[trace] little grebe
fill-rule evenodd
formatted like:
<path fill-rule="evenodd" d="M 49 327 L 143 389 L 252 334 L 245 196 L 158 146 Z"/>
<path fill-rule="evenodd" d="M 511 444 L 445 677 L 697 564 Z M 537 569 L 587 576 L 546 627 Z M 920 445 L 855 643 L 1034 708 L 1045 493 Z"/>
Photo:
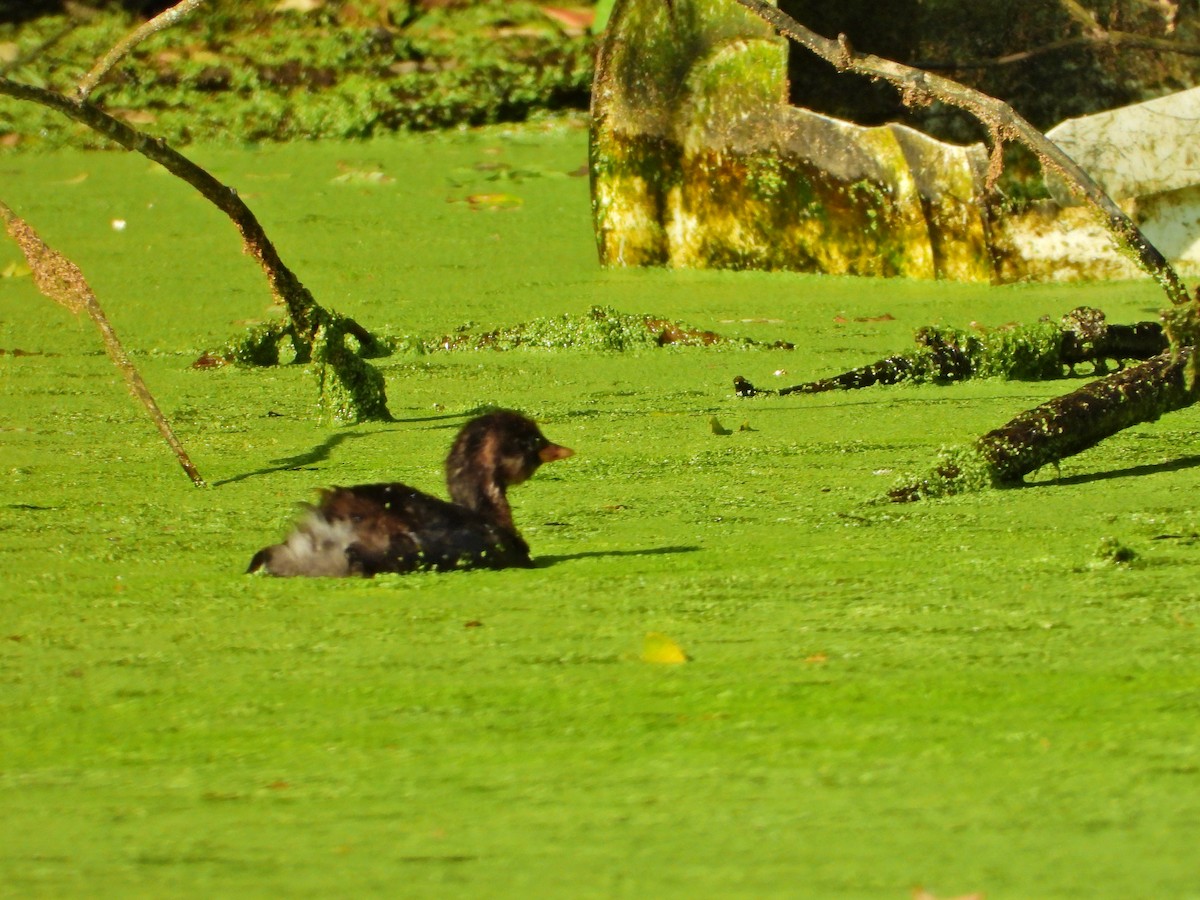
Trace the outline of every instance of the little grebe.
<path fill-rule="evenodd" d="M 283 543 L 258 551 L 247 571 L 263 570 L 277 576 L 369 576 L 385 572 L 407 572 L 418 569 L 495 568 L 532 565 L 528 545 L 515 529 L 505 490 L 528 479 L 544 463 L 572 456 L 573 450 L 547 441 L 534 422 L 512 411 L 499 411 L 470 420 L 458 434 L 445 465 L 451 503 L 396 482 L 323 489 L 321 500 Z"/>

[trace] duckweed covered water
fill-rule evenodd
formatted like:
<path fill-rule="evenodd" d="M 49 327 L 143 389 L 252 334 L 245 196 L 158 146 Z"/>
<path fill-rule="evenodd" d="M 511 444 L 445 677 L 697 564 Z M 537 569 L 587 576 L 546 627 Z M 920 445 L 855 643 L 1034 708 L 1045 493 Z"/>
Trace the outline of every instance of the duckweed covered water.
<path fill-rule="evenodd" d="M 590 237 L 583 132 L 568 128 L 196 154 L 249 200 L 288 261 L 323 302 L 386 334 L 446 335 L 469 321 L 478 332 L 604 306 L 763 341 L 795 341 L 795 351 L 692 348 L 397 354 L 379 361 L 397 422 L 331 430 L 315 424 L 313 385 L 300 367 L 192 369 L 196 356 L 273 315 L 265 285 L 228 224 L 185 189 L 131 156 L 72 153 L 1 159 L 3 198 L 81 267 L 212 489 L 189 484 L 84 323 L 37 295 L 24 276 L 0 278 L 0 574 L 2 884 L 7 896 L 649 896 L 908 897 L 916 884 L 941 897 L 984 891 L 989 898 L 1184 896 L 1195 894 L 1200 752 L 1197 411 L 1189 410 L 1122 434 L 1020 489 L 902 507 L 876 503 L 900 471 L 924 469 L 942 445 L 961 443 L 1062 390 L 1065 383 L 991 381 L 737 400 L 732 375 L 785 384 L 847 370 L 904 347 L 918 325 L 1021 322 L 1091 304 L 1119 322 L 1151 317 L 1161 301 L 1152 285 L 991 288 L 776 274 L 598 270 Z M 274 580 L 241 574 L 253 551 L 276 539 L 317 485 L 397 478 L 437 491 L 450 438 L 471 411 L 491 404 L 525 409 L 578 454 L 513 492 L 514 508 L 539 568 L 337 581 Z M 674 641 L 688 661 L 665 666 L 644 660 L 647 633 Z M 479 193 L 507 193 L 522 202 L 487 210 L 464 200 Z M 337 181 L 348 168 L 382 173 L 378 179 Z"/>

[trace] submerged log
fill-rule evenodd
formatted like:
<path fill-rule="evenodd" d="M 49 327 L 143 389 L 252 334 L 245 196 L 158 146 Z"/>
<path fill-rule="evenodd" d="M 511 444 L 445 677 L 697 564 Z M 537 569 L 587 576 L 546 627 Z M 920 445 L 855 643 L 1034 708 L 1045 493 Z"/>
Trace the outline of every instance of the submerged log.
<path fill-rule="evenodd" d="M 1074 373 L 1077 364 L 1091 363 L 1094 374 L 1106 374 L 1110 360 L 1120 369 L 1126 360 L 1147 360 L 1167 350 L 1168 343 L 1162 326 L 1155 322 L 1143 322 L 1132 325 L 1109 325 L 1102 310 L 1080 306 L 1063 317 L 1058 324 L 1047 322 L 977 331 L 925 326 L 915 333 L 916 349 L 834 376 L 778 389 L 760 389 L 741 376 L 734 377 L 734 391 L 740 398 L 767 394 L 815 393 L 895 384 L 901 381 L 947 383 L 974 378 L 1001 378 L 1011 380 L 1047 380 Z"/>
<path fill-rule="evenodd" d="M 1200 398 L 1200 383 L 1189 379 L 1186 373 L 1194 348 L 1187 348 L 1175 355 L 1167 351 L 1138 365 L 1100 379 L 1021 414 L 967 446 L 944 450 L 928 475 L 903 479 L 889 491 L 888 498 L 897 503 L 950 495 L 983 488 L 1014 485 L 1035 470 L 1092 447 L 1104 439 L 1134 425 L 1155 420 L 1164 414 L 1190 405 Z"/>

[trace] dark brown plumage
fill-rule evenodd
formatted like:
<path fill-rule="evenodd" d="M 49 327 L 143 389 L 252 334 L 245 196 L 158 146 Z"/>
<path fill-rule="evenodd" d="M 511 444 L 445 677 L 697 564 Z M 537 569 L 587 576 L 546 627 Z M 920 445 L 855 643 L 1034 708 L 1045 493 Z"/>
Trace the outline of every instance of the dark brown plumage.
<path fill-rule="evenodd" d="M 514 526 L 506 489 L 527 480 L 541 464 L 571 456 L 573 450 L 547 441 L 533 421 L 513 411 L 499 411 L 470 420 L 458 434 L 445 465 L 450 503 L 400 483 L 382 483 L 325 489 L 320 500 L 283 543 L 260 550 L 250 563 L 249 572 L 261 570 L 278 576 L 370 576 L 385 572 L 408 572 L 416 569 L 495 568 L 532 565 L 528 546 Z"/>

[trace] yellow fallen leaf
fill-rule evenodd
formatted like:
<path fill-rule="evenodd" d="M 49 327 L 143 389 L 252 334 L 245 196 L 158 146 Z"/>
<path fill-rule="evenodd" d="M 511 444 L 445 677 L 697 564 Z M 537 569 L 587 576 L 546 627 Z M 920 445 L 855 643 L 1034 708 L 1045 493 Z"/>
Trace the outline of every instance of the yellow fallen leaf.
<path fill-rule="evenodd" d="M 677 642 L 661 632 L 649 632 L 645 637 L 642 655 L 642 661 L 659 664 L 680 664 L 689 661 L 687 656 Z"/>
<path fill-rule="evenodd" d="M 470 195 L 465 198 L 472 210 L 500 210 L 517 208 L 523 204 L 523 199 L 515 195 L 502 193 L 484 193 Z"/>
<path fill-rule="evenodd" d="M 25 262 L 11 262 L 2 270 L 0 270 L 0 277 L 7 278 L 27 277 L 32 274 L 30 268 Z"/>

